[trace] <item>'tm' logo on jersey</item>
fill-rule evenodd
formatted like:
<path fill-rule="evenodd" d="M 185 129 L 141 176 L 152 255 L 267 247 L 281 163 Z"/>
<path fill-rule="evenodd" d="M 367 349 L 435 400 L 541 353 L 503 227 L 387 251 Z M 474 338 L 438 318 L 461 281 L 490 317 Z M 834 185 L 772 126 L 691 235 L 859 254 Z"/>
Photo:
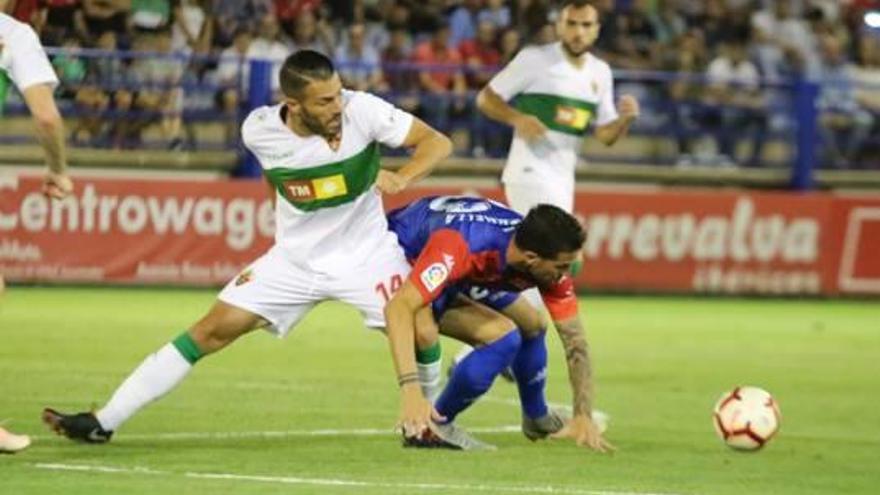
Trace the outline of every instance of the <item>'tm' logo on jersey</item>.
<path fill-rule="evenodd" d="M 557 105 L 554 119 L 556 123 L 578 130 L 586 129 L 591 117 L 590 111 L 583 109 L 569 106 Z"/>
<path fill-rule="evenodd" d="M 289 199 L 294 202 L 327 199 L 346 195 L 348 191 L 344 176 L 341 174 L 337 174 L 331 176 L 306 180 L 290 180 L 283 183 L 284 189 Z"/>

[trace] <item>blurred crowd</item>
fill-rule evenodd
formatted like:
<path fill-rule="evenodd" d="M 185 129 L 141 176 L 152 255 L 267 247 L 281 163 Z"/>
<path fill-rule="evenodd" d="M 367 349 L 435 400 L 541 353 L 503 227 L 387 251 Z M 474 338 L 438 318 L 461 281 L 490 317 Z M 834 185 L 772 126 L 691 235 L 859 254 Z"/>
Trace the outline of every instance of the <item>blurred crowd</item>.
<path fill-rule="evenodd" d="M 309 47 L 332 56 L 347 87 L 381 93 L 443 131 L 468 135 L 467 151 L 475 155 L 504 156 L 510 131 L 481 117 L 473 106 L 473 95 L 525 45 L 554 42 L 555 3 L 546 0 L 12 0 L 8 8 L 17 18 L 32 23 L 45 45 L 65 48 L 53 59 L 63 83 L 60 96 L 72 102 L 80 118 L 74 127 L 74 141 L 124 147 L 136 142 L 144 127 L 156 125 L 170 148 L 186 147 L 189 119 L 183 119 L 193 88 L 208 87 L 211 111 L 227 116 L 226 142 L 236 141 L 236 121 L 247 94 L 247 59 L 269 59 L 277 65 L 292 51 Z M 608 61 L 618 76 L 618 87 L 638 94 L 645 110 L 637 131 L 663 134 L 676 140 L 679 165 L 705 161 L 723 165 L 759 165 L 765 140 L 793 128 L 792 89 L 784 83 L 803 76 L 820 82 L 818 126 L 822 137 L 822 162 L 840 169 L 856 165 L 865 154 L 878 153 L 880 111 L 880 0 L 595 0 L 603 28 L 592 53 Z M 164 57 L 79 57 L 78 48 L 159 52 Z M 666 71 L 680 76 L 641 77 L 642 71 Z M 712 152 L 703 153 L 704 136 L 711 136 Z M 113 113 L 144 118 L 106 119 Z"/>

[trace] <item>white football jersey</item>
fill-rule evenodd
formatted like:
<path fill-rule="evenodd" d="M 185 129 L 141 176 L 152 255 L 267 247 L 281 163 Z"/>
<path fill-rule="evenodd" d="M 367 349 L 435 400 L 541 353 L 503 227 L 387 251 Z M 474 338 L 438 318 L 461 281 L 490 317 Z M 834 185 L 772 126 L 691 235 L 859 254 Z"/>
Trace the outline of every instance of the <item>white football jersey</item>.
<path fill-rule="evenodd" d="M 276 190 L 276 245 L 282 248 L 292 262 L 318 272 L 335 273 L 363 264 L 377 248 L 394 236 L 388 229 L 380 194 L 374 185 L 380 166 L 380 143 L 399 148 L 409 133 L 413 120 L 412 115 L 371 94 L 343 90 L 342 137 L 338 150 L 332 150 L 325 139 L 316 135 L 302 138 L 290 130 L 282 119 L 282 104 L 255 109 L 245 120 L 242 127 L 243 142 L 261 163 L 266 177 Z"/>
<path fill-rule="evenodd" d="M 30 26 L 20 22 L 6 14 L 0 13 L 0 58 L 0 70 L 6 73 L 20 91 L 36 84 L 45 83 L 55 86 L 59 83 L 57 77 L 36 34 Z"/>
<path fill-rule="evenodd" d="M 596 125 L 605 125 L 617 119 L 618 115 L 614 105 L 612 72 L 607 63 L 587 52 L 584 64 L 578 69 L 567 60 L 561 42 L 539 46 L 527 47 L 520 51 L 510 63 L 489 82 L 489 87 L 505 100 L 513 100 L 513 106 L 522 112 L 536 116 L 549 128 L 547 137 L 531 145 L 515 134 L 502 179 L 506 183 L 539 184 L 543 181 L 574 181 L 574 170 L 583 138 L 594 119 Z"/>

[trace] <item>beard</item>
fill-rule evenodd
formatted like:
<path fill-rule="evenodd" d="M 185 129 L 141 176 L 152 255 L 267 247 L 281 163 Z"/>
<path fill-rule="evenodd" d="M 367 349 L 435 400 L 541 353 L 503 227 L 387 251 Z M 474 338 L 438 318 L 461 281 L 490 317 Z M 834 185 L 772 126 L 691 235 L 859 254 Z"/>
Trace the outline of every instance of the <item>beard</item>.
<path fill-rule="evenodd" d="M 328 125 L 323 124 L 318 117 L 308 112 L 305 107 L 301 107 L 299 115 L 303 125 L 313 133 L 318 135 L 330 137 L 338 134 L 339 130 L 338 125 L 335 129 L 331 129 Z M 338 116 L 330 121 L 340 117 Z"/>
<path fill-rule="evenodd" d="M 563 40 L 562 45 L 563 49 L 571 56 L 575 58 L 579 58 L 580 57 L 589 51 L 590 46 L 586 45 L 582 50 L 578 51 L 574 50 L 569 44 L 564 41 Z"/>

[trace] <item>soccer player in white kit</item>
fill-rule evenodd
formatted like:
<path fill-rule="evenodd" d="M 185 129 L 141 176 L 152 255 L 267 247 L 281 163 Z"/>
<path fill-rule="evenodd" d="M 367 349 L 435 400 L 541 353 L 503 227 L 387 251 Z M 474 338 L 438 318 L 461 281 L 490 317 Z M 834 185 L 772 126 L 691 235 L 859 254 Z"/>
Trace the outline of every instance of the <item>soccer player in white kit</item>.
<path fill-rule="evenodd" d="M 36 125 L 37 136 L 45 152 L 48 168 L 44 178 L 43 192 L 51 198 L 62 199 L 72 191 L 73 185 L 67 174 L 63 122 L 53 97 L 53 91 L 59 81 L 35 33 L 31 27 L 3 13 L 6 1 L 0 0 L 0 117 L 2 112 L 10 81 L 21 93 Z M 0 427 L 0 453 L 13 453 L 26 449 L 30 444 L 30 438 L 25 435 L 17 435 Z M 0 272 L 0 297 L 5 289 L 4 275 Z"/>
<path fill-rule="evenodd" d="M 379 192 L 397 193 L 425 174 L 452 151 L 449 139 L 409 114 L 368 93 L 343 90 L 331 61 L 317 51 L 301 50 L 288 57 L 281 70 L 281 87 L 285 96 L 282 104 L 257 108 L 243 121 L 242 140 L 258 159 L 275 196 L 276 240 L 272 248 L 225 286 L 212 309 L 191 328 L 147 358 L 116 391 L 110 401 L 95 413 L 65 414 L 46 408 L 42 418 L 54 431 L 80 441 L 102 443 L 109 440 L 113 431 L 140 409 L 177 386 L 201 357 L 217 351 L 256 328 L 265 328 L 282 337 L 317 303 L 328 300 L 344 301 L 360 309 L 367 327 L 384 328 L 385 300 L 401 286 L 410 269 L 394 234 L 389 232 Z M 379 144 L 415 148 L 407 164 L 397 172 L 380 170 Z"/>
<path fill-rule="evenodd" d="M 626 134 L 639 112 L 639 104 L 633 96 L 623 95 L 615 108 L 613 89 L 613 76 L 607 63 L 588 52 L 598 36 L 600 27 L 597 10 L 587 0 L 566 0 L 562 3 L 556 27 L 559 41 L 544 45 L 526 47 L 479 92 L 476 105 L 488 117 L 514 127 L 514 137 L 502 177 L 506 199 L 512 209 L 523 215 L 540 203 L 551 204 L 573 214 L 576 163 L 583 138 L 593 123 L 595 137 L 609 147 Z M 590 364 L 588 358 L 568 362 L 574 397 L 574 417 L 563 433 L 582 445 L 590 445 L 594 421 L 577 414 L 577 410 L 590 410 L 585 404 Z M 561 333 L 567 353 L 572 349 L 580 349 L 579 353 L 587 357 L 578 331 L 567 336 Z M 533 289 L 522 294 L 534 307 L 542 307 L 540 295 Z M 471 350 L 465 345 L 454 361 L 461 361 Z M 575 274 L 579 268 L 579 262 L 574 268 Z"/>
<path fill-rule="evenodd" d="M 36 125 L 36 131 L 38 139 L 45 152 L 48 169 L 44 177 L 43 193 L 51 198 L 62 199 L 72 191 L 73 185 L 67 174 L 66 151 L 63 122 L 53 97 L 53 91 L 59 81 L 34 30 L 28 25 L 20 22 L 2 12 L 6 0 L 0 0 L 0 114 L 1 116 L 10 81 L 20 91 Z M 2 274 L 0 274 L 0 296 L 5 286 Z"/>
<path fill-rule="evenodd" d="M 478 108 L 489 117 L 514 127 L 515 133 L 502 178 L 508 204 L 522 216 L 539 203 L 553 204 L 570 213 L 573 209 L 575 174 L 578 152 L 590 124 L 594 122 L 594 134 L 598 140 L 609 146 L 625 135 L 640 111 L 635 97 L 623 95 L 615 109 L 612 72 L 607 63 L 588 52 L 597 37 L 600 28 L 597 10 L 585 0 L 568 0 L 563 3 L 557 22 L 557 34 L 561 41 L 545 45 L 526 47 L 479 92 L 477 99 Z"/>

